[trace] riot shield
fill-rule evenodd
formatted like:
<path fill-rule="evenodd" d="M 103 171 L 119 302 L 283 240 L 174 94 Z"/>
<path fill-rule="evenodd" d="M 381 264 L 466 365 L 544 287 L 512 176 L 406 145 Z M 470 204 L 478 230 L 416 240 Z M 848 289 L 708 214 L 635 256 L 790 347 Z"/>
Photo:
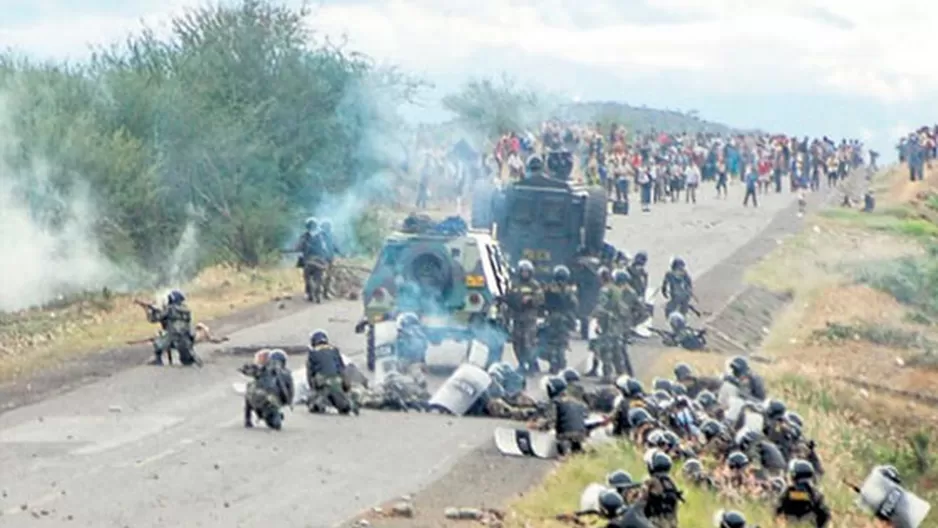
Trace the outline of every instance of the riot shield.
<path fill-rule="evenodd" d="M 889 519 L 892 526 L 896 528 L 919 528 L 927 516 L 931 508 L 930 504 L 906 489 L 885 477 L 878 467 L 873 469 L 861 487 L 859 495 L 856 501 L 857 505 L 870 512 Z"/>
<path fill-rule="evenodd" d="M 762 432 L 764 429 L 764 416 L 762 413 L 754 411 L 748 408 L 743 410 L 743 426 L 757 432 Z"/>
<path fill-rule="evenodd" d="M 293 404 L 298 404 L 306 401 L 310 395 L 310 388 L 306 378 L 306 367 L 291 372 L 294 386 L 294 393 Z"/>
<path fill-rule="evenodd" d="M 494 432 L 494 438 L 496 446 L 500 453 L 507 456 L 531 457 L 543 459 L 551 459 L 557 457 L 557 449 L 555 437 L 553 432 L 546 432 L 523 429 L 497 428 Z"/>
<path fill-rule="evenodd" d="M 648 317 L 643 321 L 639 323 L 634 327 L 633 332 L 637 335 L 643 338 L 649 338 L 653 335 L 650 329 L 653 322 L 656 290 L 646 292 L 644 303 L 648 314 Z"/>
<path fill-rule="evenodd" d="M 610 488 L 598 483 L 590 483 L 581 494 L 578 512 L 591 512 L 600 513 L 599 496 Z"/>
<path fill-rule="evenodd" d="M 491 378 L 486 371 L 474 364 L 462 363 L 440 387 L 427 403 L 433 408 L 440 409 L 458 416 L 464 415 L 475 402 L 488 388 L 492 382 Z"/>
<path fill-rule="evenodd" d="M 759 447 L 760 464 L 765 469 L 773 471 L 785 471 L 787 467 L 785 458 L 776 444 L 766 441 L 761 441 Z"/>
<path fill-rule="evenodd" d="M 383 347 L 393 347 L 394 344 L 397 338 L 397 327 L 395 321 L 384 321 L 382 322 L 374 323 L 371 330 L 374 336 L 374 344 L 376 351 L 376 355 L 381 355 L 377 349 Z"/>
<path fill-rule="evenodd" d="M 726 410 L 724 415 L 726 422 L 735 426 L 744 415 L 746 402 L 740 398 L 730 397 L 725 405 L 721 400 L 721 405 Z"/>

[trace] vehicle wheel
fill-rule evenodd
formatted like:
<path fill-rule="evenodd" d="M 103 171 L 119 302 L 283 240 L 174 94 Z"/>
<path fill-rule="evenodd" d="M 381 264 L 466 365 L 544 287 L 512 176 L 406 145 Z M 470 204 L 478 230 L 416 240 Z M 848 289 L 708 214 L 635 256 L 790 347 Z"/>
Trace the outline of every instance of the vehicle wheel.
<path fill-rule="evenodd" d="M 366 330 L 366 367 L 369 372 L 374 372 L 376 360 L 375 353 L 375 341 L 374 328 L 370 324 Z"/>
<path fill-rule="evenodd" d="M 608 208 L 607 195 L 605 189 L 599 187 L 589 188 L 584 215 L 584 245 L 590 254 L 597 254 L 602 250 L 606 233 Z"/>

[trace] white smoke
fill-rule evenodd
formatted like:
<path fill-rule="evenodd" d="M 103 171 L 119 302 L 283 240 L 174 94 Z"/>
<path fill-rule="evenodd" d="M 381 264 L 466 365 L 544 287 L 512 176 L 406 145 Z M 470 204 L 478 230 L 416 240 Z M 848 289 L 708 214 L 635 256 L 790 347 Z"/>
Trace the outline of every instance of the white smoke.
<path fill-rule="evenodd" d="M 69 294 L 102 287 L 118 276 L 116 267 L 101 254 L 93 233 L 96 217 L 96 211 L 86 185 L 77 179 L 67 200 L 53 190 L 49 182 L 49 167 L 46 163 L 35 162 L 26 170 L 13 170 L 5 161 L 17 146 L 16 139 L 11 133 L 4 99 L 0 98 L 0 311 L 12 311 L 43 304 Z M 42 218 L 44 204 L 54 204 L 64 220 L 56 226 Z"/>

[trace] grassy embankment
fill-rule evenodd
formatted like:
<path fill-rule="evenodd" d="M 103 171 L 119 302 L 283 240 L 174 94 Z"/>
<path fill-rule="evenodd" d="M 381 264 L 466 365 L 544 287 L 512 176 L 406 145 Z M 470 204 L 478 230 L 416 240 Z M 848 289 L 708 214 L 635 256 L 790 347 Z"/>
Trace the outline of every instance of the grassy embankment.
<path fill-rule="evenodd" d="M 806 433 L 817 440 L 827 472 L 821 485 L 835 514 L 833 526 L 872 526 L 868 518 L 853 504 L 854 494 L 841 480 L 859 483 L 875 463 L 895 463 L 911 490 L 938 505 L 938 406 L 881 390 L 877 385 L 938 398 L 938 256 L 930 251 L 938 241 L 938 170 L 932 172 L 926 182 L 910 184 L 904 171 L 898 168 L 876 176 L 873 185 L 880 205 L 873 215 L 845 209 L 830 210 L 810 217 L 807 231 L 786 239 L 770 257 L 748 272 L 747 281 L 778 291 L 792 291 L 795 301 L 777 318 L 760 352 L 773 361 L 771 365 L 755 364 L 764 373 L 770 393 L 801 413 L 806 421 Z M 556 513 L 574 511 L 582 488 L 614 469 L 623 467 L 635 476 L 645 475 L 640 453 L 626 445 L 605 448 L 561 465 L 543 484 L 513 503 L 509 526 L 563 526 L 552 519 Z M 714 511 L 729 506 L 744 511 L 751 522 L 764 527 L 777 526 L 765 504 L 737 502 L 686 486 L 688 504 L 681 509 L 680 526 L 688 528 L 711 527 Z M 726 357 L 676 352 L 662 357 L 652 375 L 669 375 L 674 364 L 686 360 L 704 373 L 719 373 Z M 925 524 L 938 522 L 933 511 Z"/>

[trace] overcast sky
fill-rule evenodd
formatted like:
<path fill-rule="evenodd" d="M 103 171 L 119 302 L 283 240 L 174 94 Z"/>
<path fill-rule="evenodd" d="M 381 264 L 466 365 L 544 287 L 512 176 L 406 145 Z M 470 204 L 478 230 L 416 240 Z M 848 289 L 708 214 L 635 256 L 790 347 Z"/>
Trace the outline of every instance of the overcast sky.
<path fill-rule="evenodd" d="M 314 29 L 329 35 L 347 34 L 353 47 L 380 59 L 400 64 L 438 84 L 437 93 L 445 93 L 470 76 L 494 74 L 504 70 L 543 87 L 583 99 L 619 100 L 637 105 L 699 111 L 706 118 L 730 124 L 798 134 L 860 137 L 891 158 L 896 137 L 917 125 L 938 122 L 938 50 L 933 36 L 938 24 L 938 2 L 926 0 L 824 0 L 330 0 L 324 0 L 309 21 Z M 112 42 L 140 27 L 141 19 L 158 28 L 175 12 L 202 2 L 191 0 L 1 0 L 0 45 L 38 57 L 83 59 L 88 53 L 88 44 Z M 439 108 L 427 108 L 421 115 L 429 121 L 444 117 Z"/>

